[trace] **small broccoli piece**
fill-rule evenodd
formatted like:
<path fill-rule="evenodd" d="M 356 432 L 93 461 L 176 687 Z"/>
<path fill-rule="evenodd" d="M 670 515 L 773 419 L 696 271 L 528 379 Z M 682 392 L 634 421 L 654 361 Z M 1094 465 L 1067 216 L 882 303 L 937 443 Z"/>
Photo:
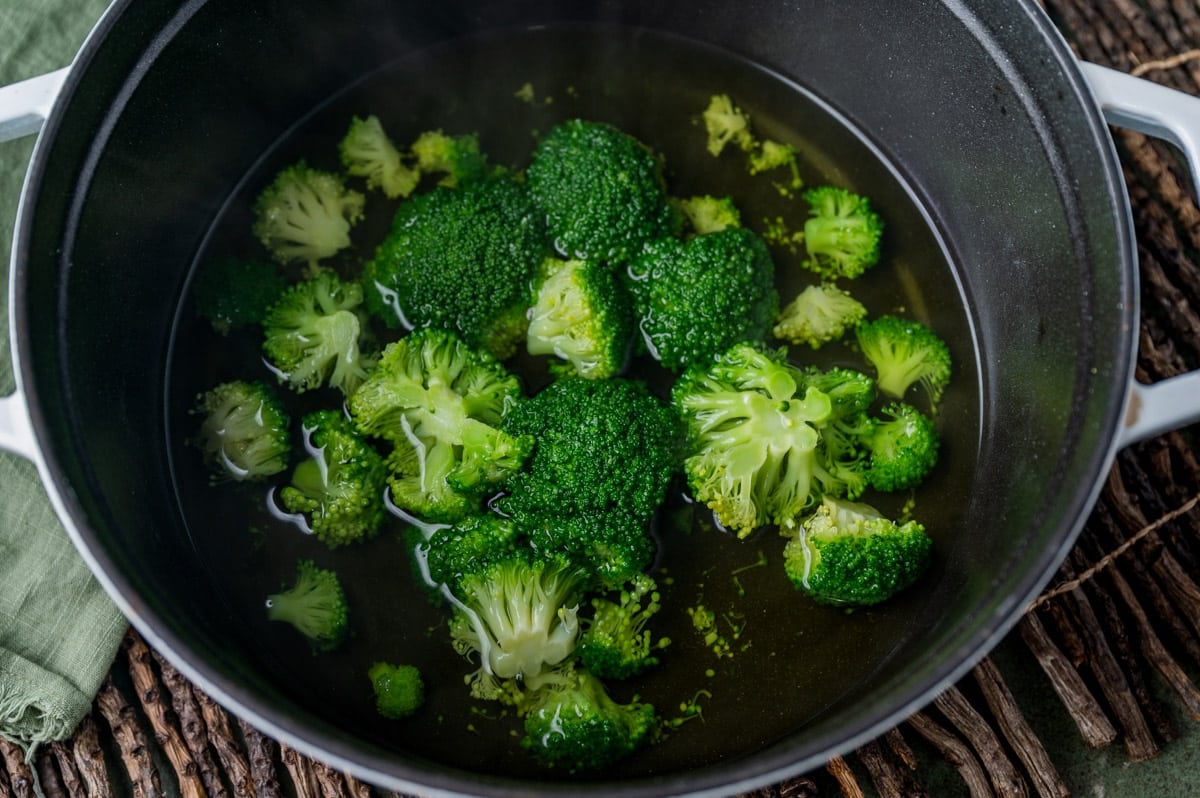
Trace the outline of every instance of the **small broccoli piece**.
<path fill-rule="evenodd" d="M 627 260 L 646 242 L 670 233 L 675 223 L 674 213 L 668 202 L 658 162 L 641 142 L 610 125 L 572 119 L 551 129 L 535 148 L 526 174 L 532 198 L 545 215 L 548 231 L 556 248 L 563 257 L 612 263 Z"/>
<path fill-rule="evenodd" d="M 630 300 L 612 272 L 593 261 L 549 259 L 543 265 L 535 301 L 529 315 L 527 346 L 529 353 L 535 355 L 553 355 L 566 361 L 572 373 L 588 379 L 605 379 L 613 376 L 623 368 L 627 359 L 633 334 L 633 320 Z"/>
<path fill-rule="evenodd" d="M 621 760 L 652 739 L 659 725 L 653 705 L 634 700 L 628 704 L 619 704 L 610 697 L 599 679 L 586 670 L 563 669 L 556 679 L 540 686 L 531 698 L 525 719 L 522 746 L 546 765 L 563 768 L 570 772 L 595 771 Z"/>
<path fill-rule="evenodd" d="M 951 357 L 947 345 L 932 329 L 918 322 L 893 316 L 884 316 L 858 326 L 856 336 L 863 355 L 876 371 L 880 392 L 900 400 L 914 383 L 920 383 L 936 406 L 951 378 Z"/>
<path fill-rule="evenodd" d="M 470 346 L 484 348 L 503 360 L 512 355 L 524 337 L 531 285 L 546 254 L 543 215 L 533 207 L 525 187 L 510 179 L 498 178 L 472 182 L 457 188 L 440 187 L 403 202 L 394 217 L 391 231 L 365 268 L 362 279 L 368 309 L 391 327 L 416 328 L 433 327 L 457 332 Z"/>
<path fill-rule="evenodd" d="M 202 265 L 196 275 L 193 290 L 195 304 L 198 315 L 209 321 L 215 331 L 225 336 L 232 330 L 261 323 L 268 309 L 279 297 L 287 285 L 285 278 L 270 264 L 244 259 L 227 257 L 217 259 Z"/>
<path fill-rule="evenodd" d="M 688 448 L 684 468 L 694 498 L 712 509 L 719 524 L 745 538 L 758 527 L 771 523 L 789 527 L 819 499 L 818 450 L 821 440 L 820 428 L 830 420 L 833 410 L 829 395 L 806 384 L 805 375 L 786 363 L 782 352 L 769 352 L 749 344 L 737 344 L 721 355 L 711 366 L 691 369 L 676 384 L 671 395 L 688 428 Z"/>
<path fill-rule="evenodd" d="M 697 363 L 710 363 L 717 354 L 740 342 L 764 340 L 779 311 L 778 294 L 774 286 L 774 265 L 763 240 L 747 228 L 731 228 L 681 241 L 668 237 L 649 243 L 628 267 L 629 286 L 642 333 L 652 355 L 675 372 Z"/>
<path fill-rule="evenodd" d="M 798 187 L 799 177 L 795 175 L 796 169 L 796 149 L 791 145 L 785 144 L 771 140 L 765 140 L 757 143 L 754 149 L 750 152 L 748 160 L 750 175 L 787 166 L 793 171 L 794 179 L 793 187 Z"/>
<path fill-rule="evenodd" d="M 932 557 L 932 542 L 919 522 L 909 521 L 901 525 L 881 515 L 872 506 L 826 497 L 820 506 L 799 527 L 788 532 L 789 539 L 784 549 L 786 573 L 795 586 L 821 604 L 866 606 L 880 603 L 913 584 L 929 565 Z"/>
<path fill-rule="evenodd" d="M 362 351 L 363 325 L 359 312 L 363 290 L 355 283 L 343 282 L 332 272 L 322 272 L 307 281 L 289 287 L 269 309 L 263 321 L 264 337 L 263 352 L 281 380 L 298 392 L 304 392 L 326 384 L 349 395 L 361 384 L 372 364 L 372 358 Z"/>
<path fill-rule="evenodd" d="M 419 669 L 411 665 L 395 665 L 384 662 L 376 662 L 369 669 L 367 675 L 371 682 L 376 699 L 376 708 L 379 714 L 388 719 L 401 719 L 412 715 L 424 703 L 425 691 L 424 683 Z"/>
<path fill-rule="evenodd" d="M 255 204 L 254 234 L 279 263 L 306 262 L 314 271 L 318 262 L 351 245 L 349 231 L 362 217 L 365 199 L 361 193 L 346 189 L 341 178 L 337 175 L 312 169 L 302 161 L 281 171 L 259 195 Z"/>
<path fill-rule="evenodd" d="M 483 178 L 489 174 L 487 159 L 480 149 L 476 134 L 450 136 L 439 130 L 423 132 L 412 145 L 411 150 L 416 157 L 419 169 L 425 173 L 446 175 L 439 183 L 449 188 Z"/>
<path fill-rule="evenodd" d="M 933 469 L 938 457 L 940 442 L 933 420 L 908 404 L 893 402 L 882 409 L 884 419 L 875 424 L 867 443 L 870 450 L 870 466 L 868 477 L 871 487 L 880 491 L 889 492 L 909 489 L 921 483 Z"/>
<path fill-rule="evenodd" d="M 865 319 L 867 312 L 865 306 L 847 292 L 830 283 L 822 283 L 809 286 L 802 291 L 780 312 L 772 332 L 775 337 L 793 344 L 806 344 L 815 350 L 825 344 L 839 339 Z"/>
<path fill-rule="evenodd" d="M 464 575 L 485 570 L 493 564 L 509 559 L 516 553 L 518 536 L 516 527 L 511 519 L 492 514 L 469 517 L 452 526 L 439 529 L 418 546 L 418 551 L 425 561 L 430 582 L 434 585 L 446 585 L 454 592 L 461 592 L 461 580 Z"/>
<path fill-rule="evenodd" d="M 875 382 L 867 375 L 852 369 L 836 367 L 825 370 L 814 367 L 802 369 L 804 387 L 821 391 L 829 398 L 831 410 L 829 419 L 817 425 L 820 437 L 817 455 L 818 465 L 814 475 L 821 493 L 851 499 L 859 498 L 869 485 L 870 452 L 866 443 L 874 432 L 876 421 L 867 413 L 876 396 Z"/>
<path fill-rule="evenodd" d="M 364 119 L 353 117 L 349 129 L 339 146 L 341 162 L 350 175 L 364 177 L 368 188 L 380 188 L 388 198 L 408 197 L 419 184 L 420 170 L 405 163 L 404 159 L 384 130 L 378 116 L 370 115 Z"/>
<path fill-rule="evenodd" d="M 679 199 L 674 201 L 695 234 L 702 235 L 720 231 L 730 227 L 741 227 L 741 214 L 730 197 L 715 197 L 708 194 Z"/>
<path fill-rule="evenodd" d="M 728 95 L 714 95 L 703 113 L 703 120 L 708 138 L 707 145 L 708 151 L 714 156 L 718 156 L 727 144 L 732 144 L 744 151 L 749 152 L 754 148 L 754 139 L 750 129 L 750 118 L 746 113 L 736 107 Z"/>
<path fill-rule="evenodd" d="M 308 639 L 316 652 L 330 651 L 341 645 L 348 633 L 348 609 L 341 583 L 334 571 L 317 567 L 311 560 L 300 560 L 297 564 L 296 580 L 291 588 L 269 596 L 266 602 L 269 620 L 289 623 Z"/>
<path fill-rule="evenodd" d="M 383 497 L 387 473 L 383 458 L 360 436 L 351 421 L 339 410 L 317 410 L 304 416 L 302 423 L 310 456 L 295 468 L 290 484 L 280 489 L 279 500 L 289 512 L 306 514 L 309 528 L 321 542 L 332 548 L 368 539 L 377 533 L 385 514 Z"/>
<path fill-rule="evenodd" d="M 601 596 L 592 600 L 593 616 L 584 622 L 585 628 L 577 646 L 579 661 L 592 673 L 600 678 L 623 679 L 632 677 L 657 664 L 659 660 L 654 652 L 667 646 L 670 641 L 664 638 L 655 641 L 645 624 L 661 609 L 660 595 L 653 577 L 639 573 L 620 591 L 617 602 Z"/>
<path fill-rule="evenodd" d="M 460 654 L 479 657 L 480 673 L 474 678 L 527 679 L 538 676 L 544 669 L 563 662 L 573 655 L 579 633 L 578 606 L 588 574 L 576 565 L 541 557 L 528 549 L 521 549 L 509 557 L 483 566 L 460 579 L 450 630 L 454 647 Z"/>
<path fill-rule="evenodd" d="M 883 222 L 871 208 L 866 198 L 841 188 L 830 186 L 823 186 L 805 191 L 803 197 L 810 206 L 810 215 L 804 226 L 804 241 L 809 257 L 804 266 L 827 280 L 838 278 L 855 278 L 879 261 Z"/>
<path fill-rule="evenodd" d="M 199 396 L 193 413 L 204 416 L 194 442 L 204 454 L 213 469 L 214 479 L 230 479 L 236 481 L 259 481 L 286 469 L 291 449 L 288 415 L 278 397 L 263 382 L 230 381 L 217 386 Z"/>

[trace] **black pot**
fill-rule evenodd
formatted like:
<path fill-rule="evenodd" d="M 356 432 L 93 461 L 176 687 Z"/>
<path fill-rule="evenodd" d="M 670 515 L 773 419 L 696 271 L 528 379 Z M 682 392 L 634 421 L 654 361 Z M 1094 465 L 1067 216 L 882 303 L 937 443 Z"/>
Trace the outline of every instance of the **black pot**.
<path fill-rule="evenodd" d="M 1079 66 L 1034 2 L 982 0 L 967 8 L 955 2 L 596 2 L 428 3 L 194 0 L 117 0 L 81 52 L 44 127 L 30 169 L 14 246 L 12 314 L 20 393 L 0 406 L 0 439 L 36 460 L 65 526 L 102 583 L 143 635 L 199 685 L 260 728 L 331 764 L 394 789 L 496 795 L 733 793 L 802 772 L 878 734 L 965 673 L 1010 628 L 1068 551 L 1118 446 L 1196 417 L 1196 407 L 1171 409 L 1174 397 L 1196 394 L 1187 381 L 1146 390 L 1131 383 L 1137 298 L 1135 250 L 1120 172 L 1100 110 Z M 357 733 L 328 710 L 335 697 L 285 690 L 229 630 L 239 619 L 212 596 L 213 580 L 196 562 L 171 481 L 164 386 L 179 297 L 213 220 L 246 174 L 294 122 L 358 78 L 413 51 L 484 32 L 592 23 L 694 40 L 748 59 L 799 85 L 795 92 L 860 134 L 859 150 L 878 153 L 928 216 L 930 230 L 955 265 L 956 284 L 932 292 L 970 325 L 954 351 L 974 402 L 961 413 L 978 425 L 956 444 L 955 456 L 969 480 L 949 517 L 962 528 L 939 553 L 942 567 L 875 673 L 798 729 L 734 758 L 632 778 L 584 783 L 506 779 L 445 766 Z M 1096 84 L 1128 93 L 1118 76 L 1088 68 Z M 1151 116 L 1165 102 L 1141 83 Z"/>

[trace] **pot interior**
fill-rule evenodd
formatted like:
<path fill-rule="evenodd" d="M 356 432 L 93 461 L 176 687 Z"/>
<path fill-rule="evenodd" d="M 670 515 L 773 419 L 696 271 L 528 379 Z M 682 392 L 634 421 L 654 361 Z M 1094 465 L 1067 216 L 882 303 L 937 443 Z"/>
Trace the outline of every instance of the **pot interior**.
<path fill-rule="evenodd" d="M 587 9 L 447 2 L 426 10 L 367 0 L 346 4 L 195 2 L 180 8 L 152 1 L 118 3 L 89 43 L 39 146 L 17 241 L 17 350 L 49 477 L 83 550 L 137 625 L 194 679 L 274 733 L 377 781 L 462 792 L 516 793 L 533 779 L 549 792 L 629 790 L 630 794 L 713 790 L 766 781 L 809 767 L 885 727 L 961 672 L 1005 631 L 1069 546 L 1104 472 L 1129 369 L 1132 260 L 1106 132 L 1061 47 L 1035 9 L 1005 4 L 920 3 L 900 10 L 885 2 L 842 4 L 601 3 Z M 274 171 L 319 144 L 328 156 L 349 116 L 409 102 L 408 134 L 433 126 L 477 131 L 494 160 L 519 164 L 533 123 L 552 124 L 566 109 L 517 105 L 511 93 L 527 80 L 585 115 L 604 116 L 665 149 L 687 192 L 687 174 L 736 183 L 736 175 L 688 162 L 700 129 L 671 130 L 715 93 L 733 94 L 766 134 L 802 132 L 812 170 L 870 195 L 889 224 L 885 265 L 909 274 L 898 296 L 895 277 L 872 274 L 863 283 L 871 307 L 903 306 L 945 333 L 956 360 L 955 386 L 938 416 L 948 442 L 936 482 L 923 490 L 939 557 L 936 572 L 894 604 L 855 617 L 852 635 L 835 614 L 797 610 L 796 629 L 718 666 L 733 673 L 705 710 L 710 729 L 664 743 L 662 756 L 586 786 L 499 764 L 483 775 L 453 750 L 458 731 L 397 730 L 374 719 L 353 678 L 338 676 L 258 618 L 250 598 L 277 588 L 308 541 L 291 541 L 285 557 L 265 559 L 203 499 L 203 477 L 183 444 L 187 404 L 216 367 L 254 368 L 257 353 L 206 338 L 182 297 L 196 263 L 248 237 L 248 200 Z M 384 639 L 405 657 L 439 621 L 414 589 L 397 593 L 413 610 L 408 631 L 385 630 L 389 620 L 362 612 L 363 640 Z M 402 539 L 397 536 L 350 566 L 364 588 L 408 578 Z M 697 528 L 686 542 L 705 541 L 727 562 L 747 565 L 778 540 L 737 541 Z M 708 578 L 704 600 L 736 607 L 733 580 Z M 696 658 L 695 684 L 703 688 L 704 651 L 674 634 L 678 656 Z M 769 601 L 798 601 L 781 577 L 761 583 Z M 452 677 L 432 696 L 452 702 L 466 690 Z M 795 667 L 808 689 L 761 688 L 785 683 Z M 347 656 L 367 663 L 378 654 L 353 642 Z M 431 654 L 428 669 L 450 668 L 450 661 Z M 676 682 L 646 688 L 671 698 Z M 764 714 L 734 717 L 748 701 Z M 499 746 L 486 761 L 505 762 Z"/>

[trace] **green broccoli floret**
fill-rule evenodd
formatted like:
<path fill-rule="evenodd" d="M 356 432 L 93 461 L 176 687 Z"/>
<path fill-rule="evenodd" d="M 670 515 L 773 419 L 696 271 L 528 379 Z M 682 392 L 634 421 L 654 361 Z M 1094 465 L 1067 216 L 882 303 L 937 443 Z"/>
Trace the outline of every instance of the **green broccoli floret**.
<path fill-rule="evenodd" d="M 365 199 L 361 193 L 346 189 L 339 175 L 311 169 L 303 160 L 280 172 L 258 197 L 255 204 L 254 234 L 279 263 L 304 262 L 315 270 L 317 262 L 351 245 L 349 232 L 353 224 L 362 218 Z"/>
<path fill-rule="evenodd" d="M 900 400 L 914 383 L 921 383 L 934 406 L 938 403 L 951 377 L 951 356 L 946 343 L 930 328 L 918 322 L 893 316 L 884 316 L 858 326 L 856 336 L 863 355 L 876 371 L 880 392 Z"/>
<path fill-rule="evenodd" d="M 286 469 L 292 446 L 289 431 L 290 419 L 278 397 L 262 382 L 230 381 L 219 385 L 198 396 L 194 413 L 204 417 L 194 441 L 212 467 L 214 480 L 259 481 Z"/>
<path fill-rule="evenodd" d="M 694 498 L 710 508 L 721 525 L 743 538 L 767 523 L 789 527 L 819 499 L 818 450 L 821 440 L 820 427 L 830 420 L 833 409 L 829 395 L 806 384 L 805 375 L 785 362 L 783 352 L 769 352 L 749 344 L 737 344 L 721 355 L 711 366 L 691 369 L 676 383 L 671 396 L 687 425 L 689 441 L 684 468 Z"/>
<path fill-rule="evenodd" d="M 424 560 L 430 585 L 446 585 L 454 592 L 461 592 L 460 582 L 463 576 L 485 570 L 493 564 L 509 559 L 517 552 L 518 534 L 513 520 L 493 514 L 469 516 L 456 524 L 439 529 L 417 547 L 418 553 Z"/>
<path fill-rule="evenodd" d="M 748 171 L 752 176 L 763 172 L 788 167 L 791 176 L 786 184 L 776 184 L 777 188 L 786 196 L 792 196 L 792 192 L 803 187 L 803 181 L 799 174 L 796 147 L 771 140 L 764 140 L 756 143 L 753 149 L 748 155 Z"/>
<path fill-rule="evenodd" d="M 196 275 L 193 290 L 195 304 L 198 315 L 209 321 L 215 331 L 226 336 L 231 330 L 261 323 L 268 309 L 279 297 L 286 287 L 286 280 L 273 265 L 252 260 L 225 257 L 203 264 Z"/>
<path fill-rule="evenodd" d="M 868 505 L 826 497 L 818 509 L 797 528 L 787 532 L 789 539 L 784 549 L 786 573 L 795 586 L 821 604 L 866 606 L 880 603 L 913 584 L 929 565 L 932 557 L 932 542 L 919 522 L 911 521 L 898 525 Z"/>
<path fill-rule="evenodd" d="M 391 327 L 416 328 L 433 327 L 456 332 L 472 346 L 484 348 L 503 360 L 513 354 L 525 335 L 525 314 L 530 300 L 530 286 L 546 254 L 543 215 L 533 207 L 525 187 L 510 179 L 498 178 L 467 183 L 458 188 L 439 187 L 403 202 L 394 217 L 391 231 L 366 266 L 362 278 L 368 309 Z"/>
<path fill-rule="evenodd" d="M 652 355 L 672 370 L 680 371 L 692 364 L 710 363 L 716 355 L 739 342 L 764 340 L 779 311 L 778 294 L 774 286 L 774 265 L 763 240 L 747 228 L 731 228 L 682 241 L 667 237 L 647 244 L 629 266 L 629 286 L 642 333 Z"/>
<path fill-rule="evenodd" d="M 817 425 L 820 437 L 817 455 L 818 465 L 814 475 L 821 493 L 854 500 L 863 494 L 869 483 L 870 454 L 867 442 L 875 430 L 875 419 L 867 412 L 877 396 L 874 381 L 867 375 L 852 369 L 836 367 L 825 370 L 809 367 L 802 370 L 805 389 L 812 388 L 825 394 L 830 399 L 831 413 L 827 420 Z"/>
<path fill-rule="evenodd" d="M 718 232 L 727 228 L 741 226 L 741 214 L 730 197 L 716 197 L 709 195 L 701 195 L 674 200 L 675 205 L 679 208 L 692 231 L 697 235 Z"/>
<path fill-rule="evenodd" d="M 476 571 L 463 575 L 454 596 L 455 611 L 450 623 L 451 638 L 456 651 L 466 656 L 478 656 L 481 668 L 472 680 L 507 679 L 527 679 L 538 676 L 545 669 L 563 662 L 573 655 L 579 632 L 578 607 L 588 575 L 584 569 L 560 560 L 541 557 L 529 549 L 520 549 L 510 557 L 484 565 Z"/>
<path fill-rule="evenodd" d="M 501 421 L 520 396 L 520 382 L 488 353 L 470 348 L 456 334 L 424 328 L 388 345 L 372 374 L 348 400 L 350 414 L 361 433 L 389 440 L 397 449 L 387 458 L 393 502 L 427 521 L 454 523 L 479 504 L 487 492 L 497 486 L 522 464 L 532 445 L 532 439 L 500 430 Z"/>
<path fill-rule="evenodd" d="M 865 306 L 847 292 L 830 283 L 823 283 L 809 286 L 802 291 L 780 312 L 772 332 L 775 337 L 793 344 L 808 344 L 813 350 L 841 338 L 866 318 L 867 312 Z"/>
<path fill-rule="evenodd" d="M 395 665 L 384 662 L 376 662 L 369 669 L 367 675 L 371 682 L 376 699 L 376 708 L 379 714 L 388 719 L 401 719 L 412 715 L 424 703 L 425 691 L 424 683 L 419 669 L 411 665 Z"/>
<path fill-rule="evenodd" d="M 593 598 L 593 616 L 584 622 L 585 629 L 577 645 L 577 652 L 580 662 L 593 674 L 601 678 L 620 679 L 630 678 L 657 664 L 659 660 L 655 653 L 671 643 L 667 638 L 654 639 L 646 624 L 661 608 L 660 598 L 654 578 L 644 574 L 638 574 L 620 591 L 617 601 L 602 597 Z"/>
<path fill-rule="evenodd" d="M 362 350 L 364 327 L 360 312 L 362 289 L 357 283 L 344 282 L 331 272 L 321 272 L 311 279 L 289 287 L 269 309 L 263 321 L 264 338 L 263 352 L 281 380 L 300 393 L 328 384 L 349 395 L 361 384 L 374 360 Z"/>
<path fill-rule="evenodd" d="M 595 771 L 621 760 L 652 739 L 659 725 L 653 705 L 635 700 L 628 704 L 619 704 L 611 698 L 598 678 L 584 670 L 569 668 L 558 673 L 553 681 L 546 680 L 531 697 L 524 724 L 525 734 L 521 745 L 548 766 L 563 768 L 570 772 Z"/>
<path fill-rule="evenodd" d="M 572 119 L 551 129 L 536 147 L 526 173 L 531 195 L 547 219 L 547 228 L 556 249 L 564 257 L 607 262 L 622 262 L 634 254 L 644 243 L 669 233 L 676 221 L 668 201 L 657 160 L 641 142 L 608 124 Z"/>
<path fill-rule="evenodd" d="M 315 651 L 330 651 L 341 645 L 348 633 L 348 609 L 341 583 L 334 571 L 317 567 L 311 560 L 300 560 L 297 564 L 296 580 L 291 588 L 269 596 L 266 603 L 269 620 L 289 623 L 308 639 Z"/>
<path fill-rule="evenodd" d="M 804 198 L 810 207 L 810 215 L 804 226 L 804 240 L 809 256 L 804 266 L 827 280 L 838 278 L 856 278 L 879 260 L 883 222 L 871 208 L 866 198 L 839 187 L 824 186 L 804 191 Z"/>
<path fill-rule="evenodd" d="M 747 152 L 753 150 L 754 140 L 750 130 L 750 118 L 746 113 L 736 107 L 728 95 L 718 95 L 711 97 L 709 104 L 703 113 L 703 120 L 708 139 L 706 148 L 714 156 L 718 156 L 727 144 L 732 144 Z"/>
<path fill-rule="evenodd" d="M 353 117 L 349 129 L 339 146 L 341 162 L 350 175 L 364 177 L 368 188 L 380 188 L 388 198 L 407 197 L 414 191 L 420 180 L 420 169 L 409 165 L 385 132 L 377 116 L 371 115 L 364 119 Z"/>
<path fill-rule="evenodd" d="M 483 178 L 489 174 L 487 159 L 480 149 L 477 135 L 471 134 L 451 137 L 440 130 L 422 132 L 410 149 L 416 157 L 419 169 L 424 173 L 446 175 L 439 183 L 444 186 L 451 187 Z"/>
<path fill-rule="evenodd" d="M 308 414 L 301 420 L 310 456 L 295 468 L 290 484 L 279 491 L 280 501 L 289 512 L 305 514 L 310 529 L 321 542 L 332 548 L 368 539 L 377 533 L 385 513 L 383 498 L 387 472 L 383 459 L 359 434 L 350 420 L 339 410 L 318 410 Z"/>
<path fill-rule="evenodd" d="M 611 270 L 593 261 L 548 259 L 543 264 L 535 300 L 529 315 L 527 346 L 529 353 L 535 355 L 552 355 L 566 361 L 572 373 L 588 379 L 606 379 L 621 371 L 627 359 L 633 334 L 633 318 L 629 298 Z"/>
<path fill-rule="evenodd" d="M 932 419 L 908 404 L 893 402 L 882 409 L 884 419 L 875 424 L 867 442 L 870 452 L 870 465 L 868 476 L 871 487 L 886 492 L 905 490 L 919 485 L 932 470 L 938 458 L 940 439 Z"/>

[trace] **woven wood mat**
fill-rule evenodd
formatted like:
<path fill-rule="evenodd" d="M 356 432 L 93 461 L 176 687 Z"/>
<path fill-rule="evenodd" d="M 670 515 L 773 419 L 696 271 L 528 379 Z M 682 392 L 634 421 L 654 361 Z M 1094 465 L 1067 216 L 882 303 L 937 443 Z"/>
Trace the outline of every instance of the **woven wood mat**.
<path fill-rule="evenodd" d="M 1181 430 L 1126 449 L 1120 455 L 1080 539 L 1051 588 L 1024 617 L 1013 635 L 1023 655 L 1039 665 L 1078 730 L 1077 746 L 1121 746 L 1130 764 L 1151 759 L 1180 735 L 1174 717 L 1200 718 L 1200 691 L 1188 674 L 1200 668 L 1200 563 L 1200 467 L 1190 430 Z M 300 755 L 226 713 L 131 633 L 91 711 L 72 739 L 43 747 L 33 762 L 47 797 L 102 798 L 116 794 L 271 798 L 284 795 L 318 798 L 388 795 Z M 885 798 L 928 795 L 927 766 L 920 766 L 909 740 L 936 753 L 962 777 L 961 792 L 976 796 L 1067 796 L 1069 791 L 1045 746 L 1030 727 L 996 664 L 988 658 L 961 682 L 897 728 L 813 774 L 754 793 L 753 798 L 879 794 Z M 1200 211 L 1183 163 L 1168 147 L 1134 132 L 1114 130 L 1138 236 L 1143 310 L 1138 359 L 1138 379 L 1159 380 L 1200 366 Z M 1200 89 L 1200 5 L 1180 0 L 1047 0 L 1045 7 L 1080 56 L 1196 95 Z M 33 773 L 15 746 L 0 738 L 0 798 L 33 797 Z"/>

